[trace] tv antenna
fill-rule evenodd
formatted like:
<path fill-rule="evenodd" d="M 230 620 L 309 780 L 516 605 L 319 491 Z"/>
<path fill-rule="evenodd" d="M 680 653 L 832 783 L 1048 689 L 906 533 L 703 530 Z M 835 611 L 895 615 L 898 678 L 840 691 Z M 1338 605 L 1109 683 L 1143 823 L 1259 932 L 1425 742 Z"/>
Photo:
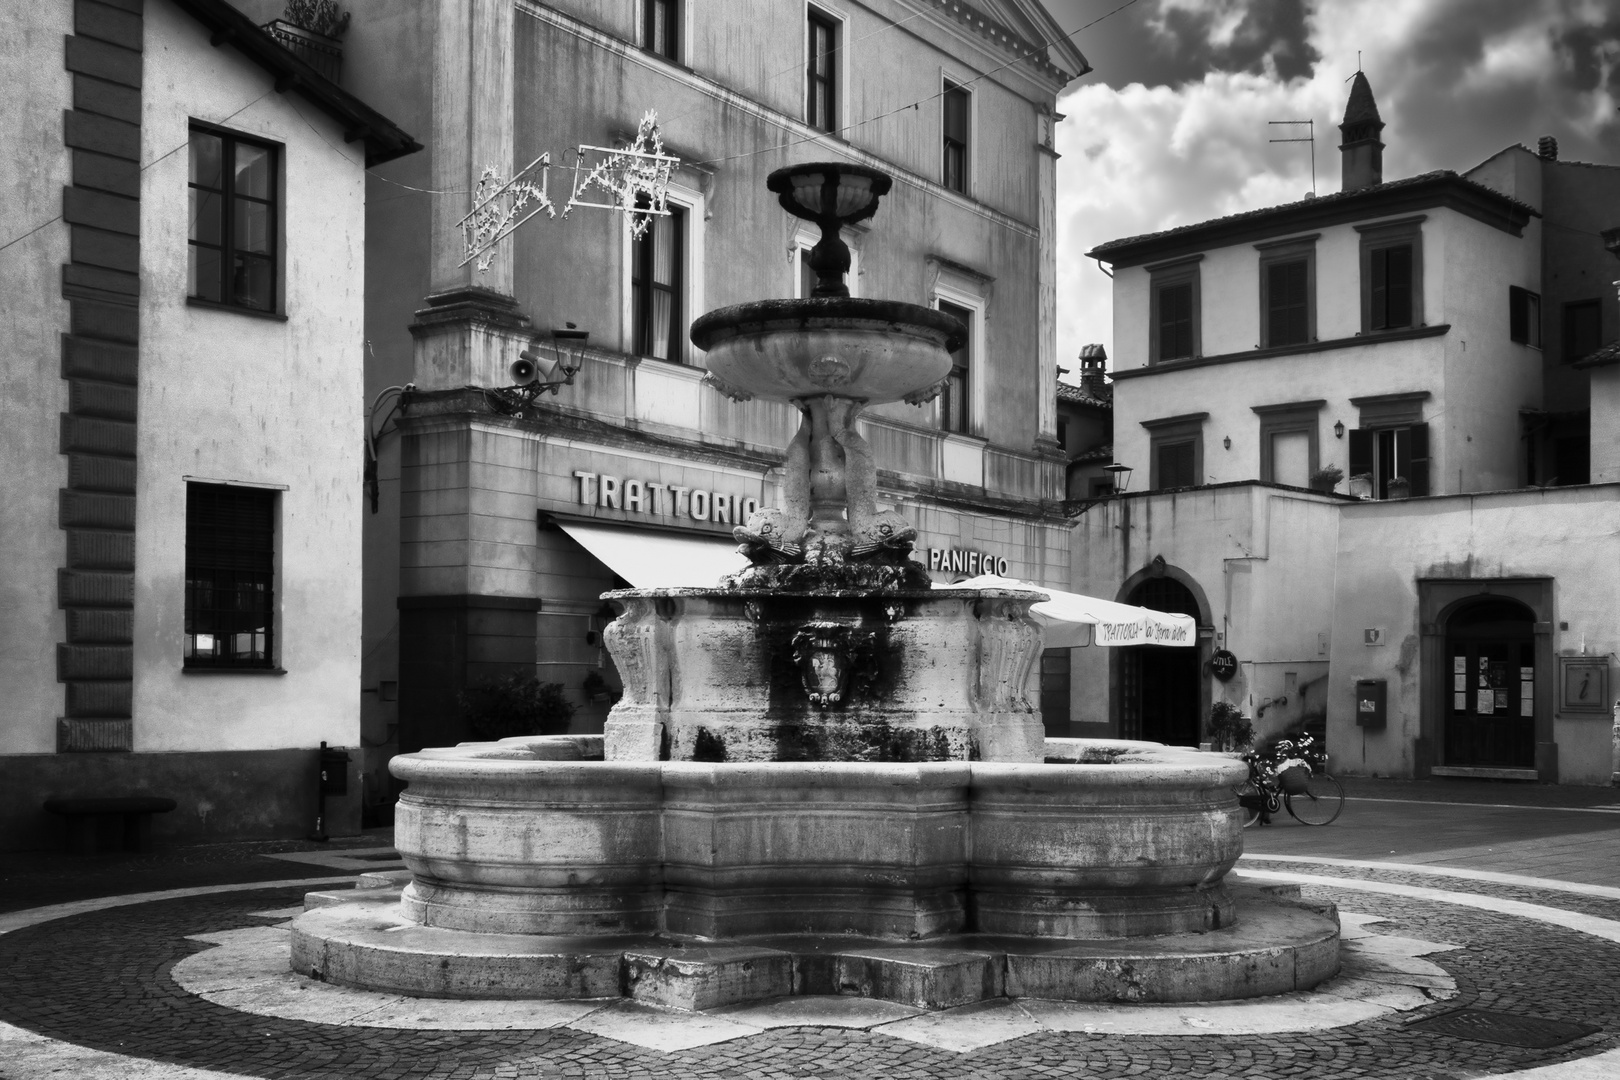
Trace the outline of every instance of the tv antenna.
<path fill-rule="evenodd" d="M 1314 144 L 1314 119 L 1305 120 L 1272 120 L 1267 122 L 1270 126 L 1303 125 L 1307 127 L 1308 134 L 1303 137 L 1295 137 L 1292 133 L 1298 131 L 1296 126 L 1283 133 L 1289 137 L 1269 138 L 1270 143 L 1310 143 L 1311 179 L 1311 196 L 1316 197 L 1316 178 Z"/>

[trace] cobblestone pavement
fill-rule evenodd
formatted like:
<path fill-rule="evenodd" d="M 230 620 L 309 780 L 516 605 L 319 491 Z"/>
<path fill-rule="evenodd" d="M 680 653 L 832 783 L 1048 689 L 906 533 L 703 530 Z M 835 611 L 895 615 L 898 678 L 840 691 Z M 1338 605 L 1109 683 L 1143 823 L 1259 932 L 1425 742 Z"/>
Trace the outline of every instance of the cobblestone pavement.
<path fill-rule="evenodd" d="M 189 1080 L 211 1075 L 276 1078 L 737 1077 L 752 1080 L 805 1077 L 960 1077 L 981 1080 L 1019 1077 L 1378 1078 L 1457 1080 L 1570 1062 L 1547 1076 L 1620 1076 L 1620 891 L 1597 887 L 1579 893 L 1528 881 L 1508 883 L 1337 863 L 1252 860 L 1250 870 L 1298 872 L 1329 882 L 1306 887 L 1306 896 L 1335 901 L 1342 909 L 1384 919 L 1380 932 L 1463 946 L 1425 957 L 1455 978 L 1461 996 L 1418 1010 L 1306 1034 L 1129 1036 L 1045 1030 L 962 1054 L 873 1032 L 827 1027 L 783 1027 L 707 1046 L 663 1052 L 576 1030 L 433 1031 L 310 1023 L 242 1013 L 181 990 L 169 973 L 177 961 L 210 946 L 189 937 L 267 923 L 258 913 L 297 904 L 308 886 L 254 886 L 266 874 L 254 859 L 275 867 L 281 879 L 319 875 L 318 867 L 255 857 L 237 881 L 249 887 L 82 911 L 0 933 L 0 1077 L 11 1080 L 100 1075 Z M 1461 1007 L 1592 1024 L 1598 1032 L 1550 1049 L 1524 1049 L 1413 1029 L 1412 1021 Z M 1614 921 L 1602 934 L 1422 896 L 1386 895 L 1353 888 L 1357 880 L 1481 895 Z M 1342 857 L 1333 844 L 1359 845 L 1355 832 L 1329 829 L 1308 830 L 1321 857 Z M 96 1073 L 81 1047 L 118 1057 L 96 1058 Z M 0 910 L 30 907 L 5 894 Z M 1602 825 L 1620 833 L 1620 817 Z M 1580 1063 L 1601 1052 L 1605 1063 Z M 1255 847 L 1279 847 L 1269 836 Z M 1457 817 L 1479 816 L 1459 805 Z"/>

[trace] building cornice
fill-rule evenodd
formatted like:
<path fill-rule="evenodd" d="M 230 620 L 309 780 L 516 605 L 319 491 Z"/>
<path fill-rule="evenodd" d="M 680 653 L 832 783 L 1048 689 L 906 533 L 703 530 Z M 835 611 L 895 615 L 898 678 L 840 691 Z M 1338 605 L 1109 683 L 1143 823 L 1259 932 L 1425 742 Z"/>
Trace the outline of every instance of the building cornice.
<path fill-rule="evenodd" d="M 1110 373 L 1112 378 L 1117 381 L 1210 366 L 1330 351 L 1347 348 L 1442 336 L 1450 331 L 1450 324 L 1373 333 L 1324 341 L 1201 357 L 1185 360 L 1163 362 L 1142 367 L 1117 370 Z"/>
<path fill-rule="evenodd" d="M 1386 223 L 1374 219 L 1438 208 L 1448 209 L 1515 236 L 1521 236 L 1531 216 L 1540 216 L 1533 208 L 1450 172 L 1430 174 L 1354 191 L 1243 213 L 1157 233 L 1112 241 L 1095 247 L 1085 255 L 1121 269 L 1191 255 L 1211 249 L 1245 243 L 1252 244 L 1307 230 L 1362 223 L 1380 227 Z"/>

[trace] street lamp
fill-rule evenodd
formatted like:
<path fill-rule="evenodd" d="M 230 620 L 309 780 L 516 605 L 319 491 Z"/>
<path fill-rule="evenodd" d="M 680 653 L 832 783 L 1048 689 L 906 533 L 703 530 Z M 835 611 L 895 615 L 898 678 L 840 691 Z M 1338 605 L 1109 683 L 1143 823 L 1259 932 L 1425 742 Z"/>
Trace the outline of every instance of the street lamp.
<path fill-rule="evenodd" d="M 1134 470 L 1130 466 L 1115 462 L 1103 467 L 1105 471 L 1112 473 L 1114 480 L 1114 487 L 1117 492 L 1124 492 L 1127 488 L 1130 476 Z"/>

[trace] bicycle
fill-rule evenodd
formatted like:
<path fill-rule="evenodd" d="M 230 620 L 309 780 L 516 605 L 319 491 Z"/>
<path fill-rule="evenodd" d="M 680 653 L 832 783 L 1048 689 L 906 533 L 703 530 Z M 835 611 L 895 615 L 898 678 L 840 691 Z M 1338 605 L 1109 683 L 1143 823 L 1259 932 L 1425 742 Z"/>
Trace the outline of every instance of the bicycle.
<path fill-rule="evenodd" d="M 1284 809 L 1302 824 L 1314 826 L 1328 825 L 1342 813 L 1345 797 L 1342 785 L 1324 770 L 1326 756 L 1316 750 L 1309 736 L 1304 736 L 1297 742 L 1283 740 L 1269 755 L 1247 754 L 1244 759 L 1249 768 L 1249 778 L 1235 790 L 1244 815 L 1243 827 L 1248 828 L 1257 823 L 1269 825 L 1273 815 Z"/>

